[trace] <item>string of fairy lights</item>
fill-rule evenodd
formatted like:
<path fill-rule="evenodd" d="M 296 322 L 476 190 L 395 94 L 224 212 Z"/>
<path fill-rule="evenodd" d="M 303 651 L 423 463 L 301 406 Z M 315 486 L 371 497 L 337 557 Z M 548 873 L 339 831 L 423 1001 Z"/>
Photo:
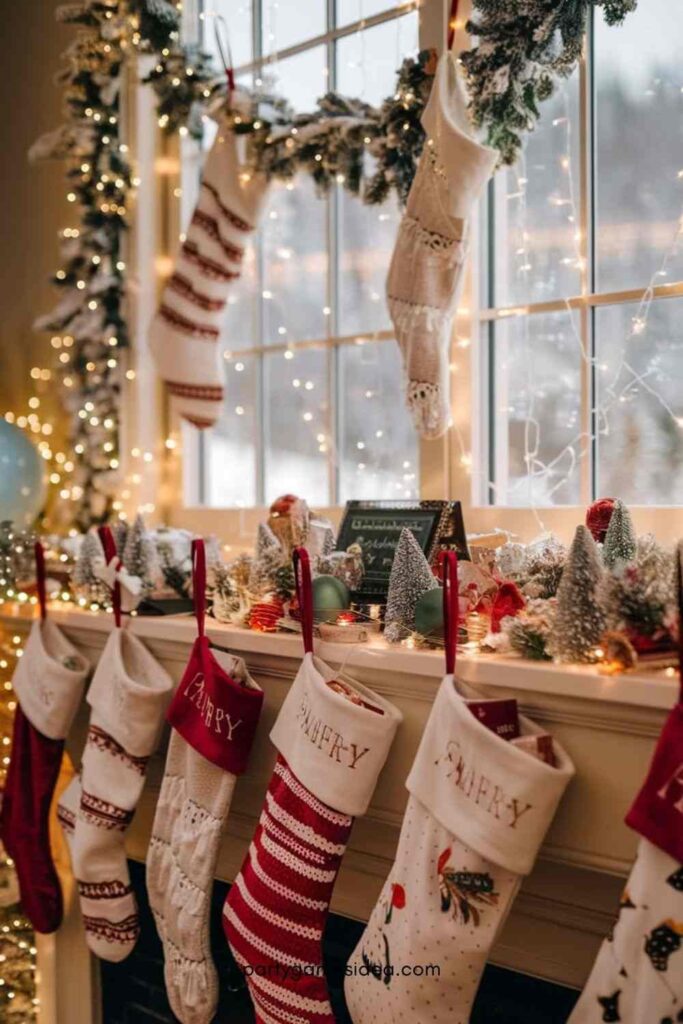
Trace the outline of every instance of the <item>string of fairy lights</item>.
<path fill-rule="evenodd" d="M 639 373 L 628 359 L 629 340 L 646 335 L 653 303 L 656 297 L 655 288 L 668 278 L 671 264 L 683 249 L 683 206 L 672 226 L 671 239 L 638 302 L 617 360 L 611 365 L 587 349 L 586 340 L 576 322 L 579 311 L 568 299 L 564 299 L 570 333 L 578 350 L 579 357 L 578 374 L 585 367 L 596 370 L 604 379 L 592 401 L 589 412 L 594 419 L 594 426 L 580 428 L 548 458 L 542 458 L 543 424 L 535 414 L 535 401 L 541 387 L 536 379 L 537 361 L 532 357 L 531 335 L 533 312 L 528 313 L 525 305 L 512 309 L 510 320 L 521 324 L 521 345 L 525 353 L 525 392 L 517 399 L 527 407 L 523 421 L 523 461 L 526 472 L 511 485 L 488 480 L 488 487 L 500 503 L 509 503 L 514 491 L 525 490 L 525 504 L 533 510 L 540 528 L 544 529 L 542 505 L 551 503 L 554 495 L 565 488 L 570 488 L 580 461 L 592 457 L 596 440 L 609 436 L 611 431 L 610 414 L 640 387 L 647 391 L 677 428 L 683 429 L 683 417 L 651 382 L 652 368 Z M 551 121 L 552 130 L 564 132 L 564 141 L 558 163 L 560 187 L 547 196 L 547 203 L 563 214 L 573 251 L 559 259 L 559 265 L 575 271 L 578 288 L 563 284 L 563 294 L 586 295 L 588 287 L 586 272 L 585 241 L 580 224 L 578 190 L 572 163 L 572 122 L 568 84 L 561 86 L 563 113 Z M 507 172 L 514 177 L 514 185 L 504 198 L 509 205 L 515 204 L 514 252 L 517 279 L 527 283 L 533 270 L 531 247 L 533 225 L 527 202 L 529 180 L 525 155 Z M 570 430 L 575 424 L 571 417 L 564 426 Z M 510 367 L 504 360 L 501 368 L 504 373 Z M 573 379 L 566 382 L 568 390 L 573 387 Z M 683 179 L 682 170 L 677 172 L 677 180 Z M 653 357 L 658 357 L 654 346 Z"/>
<path fill-rule="evenodd" d="M 297 241 L 301 242 L 301 207 L 285 200 L 295 187 L 290 180 L 279 187 L 265 213 L 261 241 L 267 274 L 258 275 L 259 262 L 253 247 L 247 256 L 245 276 L 251 271 L 250 289 L 228 300 L 232 308 L 228 337 L 239 332 L 238 316 L 247 327 L 252 323 L 251 302 L 263 303 L 263 342 L 240 352 L 228 348 L 223 354 L 232 372 L 243 375 L 251 360 L 269 360 L 271 367 L 284 358 L 283 376 L 291 388 L 290 399 L 281 385 L 279 369 L 271 371 L 271 386 L 277 387 L 277 398 L 291 407 L 292 434 L 311 463 L 306 471 L 300 466 L 299 477 L 306 480 L 317 458 L 354 481 L 348 487 L 394 493 L 398 497 L 416 497 L 416 452 L 406 451 L 397 463 L 390 410 L 392 402 L 385 390 L 385 373 L 377 345 L 391 339 L 387 329 L 343 331 L 343 319 L 320 294 L 326 289 L 328 251 L 324 228 L 327 210 L 311 196 L 309 210 L 311 230 L 321 248 L 297 253 Z M 362 386 L 358 386 L 353 427 L 344 438 L 330 413 L 333 385 L 315 355 L 329 353 L 336 337 L 351 332 L 356 338 L 343 344 L 366 350 L 362 357 L 364 377 Z M 343 66 L 339 46 L 335 54 L 336 80 L 357 68 L 365 84 L 366 21 L 363 2 L 359 3 L 357 28 L 345 49 Z M 257 73 L 257 86 L 277 81 L 279 68 L 278 47 L 278 0 L 264 6 L 263 21 L 268 63 Z M 383 285 L 359 268 L 352 283 L 354 299 L 361 309 L 383 302 Z M 223 422 L 227 425 L 231 417 L 255 417 L 259 403 L 257 397 L 247 403 L 239 390 L 235 405 L 230 404 L 231 383 Z M 401 43 L 405 15 L 418 9 L 418 2 L 399 3 L 401 15 L 389 24 L 395 27 L 397 64 L 404 55 Z M 337 235 L 338 252 L 331 254 L 331 259 L 364 260 L 363 240 L 350 250 Z M 381 239 L 387 238 L 387 222 L 398 223 L 397 211 L 382 209 L 376 214 Z M 327 340 L 313 349 L 306 341 L 306 329 Z M 210 35 L 213 20 L 221 15 L 210 9 L 201 16 Z M 293 288 L 296 292 L 296 324 L 288 323 Z M 340 270 L 337 279 L 338 289 L 348 288 L 350 283 Z M 253 504 L 235 491 L 234 504 Z M 336 174 L 336 184 L 341 187 L 345 182 L 343 173 Z M 291 268 L 294 261 L 298 269 L 293 283 Z M 351 402 L 350 392 L 344 391 L 344 404 Z M 335 290 L 339 308 L 342 304 L 341 291 Z M 321 68 L 325 80 L 331 68 Z M 364 217 L 373 217 L 372 211 L 364 210 Z M 340 187 L 335 200 L 342 203 Z M 369 317 L 376 322 L 382 320 L 376 314 Z M 323 474 L 325 488 L 329 478 Z"/>

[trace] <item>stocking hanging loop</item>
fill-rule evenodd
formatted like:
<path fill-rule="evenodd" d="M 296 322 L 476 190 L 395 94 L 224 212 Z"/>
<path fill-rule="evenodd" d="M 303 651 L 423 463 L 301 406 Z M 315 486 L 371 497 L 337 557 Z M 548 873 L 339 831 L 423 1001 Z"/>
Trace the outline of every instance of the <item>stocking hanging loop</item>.
<path fill-rule="evenodd" d="M 303 547 L 295 547 L 292 556 L 295 574 L 296 590 L 301 618 L 304 647 L 306 653 L 313 653 L 313 604 L 310 562 L 308 551 Z"/>
<path fill-rule="evenodd" d="M 448 22 L 447 49 L 452 50 L 454 44 L 456 32 L 457 13 L 458 13 L 459 0 L 451 0 L 450 12 Z"/>
<path fill-rule="evenodd" d="M 455 551 L 441 551 L 439 558 L 439 566 L 441 570 L 443 585 L 443 604 L 446 669 L 447 674 L 453 674 L 455 670 L 459 611 L 457 555 Z"/>
<path fill-rule="evenodd" d="M 117 558 L 117 553 L 116 544 L 111 530 L 109 526 L 103 525 L 98 528 L 98 535 L 104 551 L 106 565 L 109 566 L 111 562 Z M 121 584 L 116 578 L 112 585 L 112 600 L 116 627 L 121 627 L 122 623 L 121 610 Z"/>
<path fill-rule="evenodd" d="M 678 613 L 678 642 L 679 664 L 679 681 L 680 685 L 679 696 L 679 703 L 683 704 L 683 540 L 678 545 L 676 551 L 676 570 Z"/>
<path fill-rule="evenodd" d="M 47 616 L 46 572 L 44 549 L 40 540 L 36 540 L 34 547 L 36 567 L 37 589 L 41 619 L 45 620 Z"/>
<path fill-rule="evenodd" d="M 192 580 L 194 607 L 199 636 L 204 638 L 205 632 L 206 586 L 206 567 L 205 544 L 203 538 L 195 538 L 192 542 Z"/>
<path fill-rule="evenodd" d="M 217 47 L 222 61 L 226 76 L 228 88 L 228 105 L 230 105 L 235 88 L 234 66 L 230 44 L 229 34 L 225 18 L 219 14 L 214 14 L 215 21 L 214 26 L 214 33 Z M 219 22 L 222 27 L 225 35 L 225 49 L 219 26 Z"/>

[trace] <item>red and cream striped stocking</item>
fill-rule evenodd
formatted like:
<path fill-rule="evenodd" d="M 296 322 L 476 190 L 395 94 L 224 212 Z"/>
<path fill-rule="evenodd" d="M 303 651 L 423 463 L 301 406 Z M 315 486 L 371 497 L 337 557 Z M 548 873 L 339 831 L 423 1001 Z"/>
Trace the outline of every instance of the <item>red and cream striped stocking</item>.
<path fill-rule="evenodd" d="M 225 305 L 231 285 L 240 277 L 247 239 L 256 227 L 268 184 L 263 176 L 247 170 L 239 163 L 238 142 L 233 131 L 223 123 L 219 123 L 216 139 L 206 159 L 199 199 L 177 258 L 174 271 L 165 288 L 159 308 L 150 328 L 150 344 L 160 374 L 178 403 L 180 415 L 200 428 L 210 427 L 219 416 L 223 397 L 223 370 L 219 347 Z"/>
<path fill-rule="evenodd" d="M 254 838 L 224 906 L 224 929 L 234 957 L 246 975 L 259 1024 L 335 1024 L 322 965 L 322 935 L 335 882 L 355 815 L 365 813 L 401 717 L 391 704 L 354 681 L 341 677 L 312 654 L 312 603 L 307 552 L 297 548 L 295 558 L 306 655 L 270 735 L 279 754 Z"/>

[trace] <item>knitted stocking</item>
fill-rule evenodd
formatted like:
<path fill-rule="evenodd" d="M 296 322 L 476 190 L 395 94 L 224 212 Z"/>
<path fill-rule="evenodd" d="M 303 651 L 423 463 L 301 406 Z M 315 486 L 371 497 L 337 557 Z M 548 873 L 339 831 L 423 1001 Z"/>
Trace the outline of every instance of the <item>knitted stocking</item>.
<path fill-rule="evenodd" d="M 82 763 L 81 794 L 71 847 L 73 868 L 78 884 L 87 942 L 92 951 L 102 958 L 114 962 L 122 960 L 131 952 L 139 933 L 136 901 L 131 888 L 125 850 L 125 833 L 133 817 L 143 786 L 147 763 L 157 744 L 163 714 L 172 686 L 170 677 L 135 636 L 117 626 L 110 635 L 103 651 L 87 698 L 91 708 L 90 725 Z M 68 802 L 61 800 L 68 813 Z"/>
<path fill-rule="evenodd" d="M 390 704 L 356 682 L 344 679 L 343 687 L 335 673 L 311 654 L 310 604 L 300 599 L 307 653 L 270 735 L 279 753 L 254 838 L 224 907 L 224 926 L 229 945 L 238 964 L 245 972 L 259 1024 L 335 1024 L 322 965 L 321 939 L 331 895 L 355 815 L 365 813 L 400 719 L 400 713 Z"/>
<path fill-rule="evenodd" d="M 456 58 L 449 51 L 440 58 L 432 90 L 422 120 L 428 139 L 408 197 L 406 211 L 400 226 L 387 279 L 388 304 L 402 356 L 406 380 L 407 400 L 418 433 L 427 439 L 443 435 L 449 425 L 449 360 L 452 320 L 456 310 L 463 279 L 463 270 L 467 249 L 467 222 L 473 205 L 492 171 L 497 154 L 473 139 L 466 109 L 467 103 Z"/>
<path fill-rule="evenodd" d="M 208 1024 L 214 1017 L 218 999 L 218 978 L 211 956 L 209 928 L 210 897 L 223 828 L 228 814 L 237 776 L 245 770 L 263 702 L 263 693 L 249 677 L 243 660 L 212 651 L 204 632 L 203 602 L 198 602 L 199 637 L 167 716 L 173 725 L 162 787 L 158 801 L 147 862 L 147 880 L 150 903 L 164 948 L 166 989 L 173 1012 L 183 1024 Z M 199 583 L 195 564 L 195 595 L 204 594 L 205 578 Z M 203 541 L 195 541 L 195 550 L 201 544 L 201 565 L 203 569 Z"/>
<path fill-rule="evenodd" d="M 584 991 L 570 1018 L 569 1024 L 591 1024 L 606 1021 L 620 1021 L 624 1024 L 672 1024 L 683 1021 L 683 584 L 681 578 L 681 558 L 683 546 L 679 545 L 679 659 L 681 667 L 681 682 L 678 702 L 667 717 L 644 784 L 626 818 L 626 823 L 641 835 L 637 857 L 622 898 L 619 916 L 610 936 L 603 943 Z"/>
<path fill-rule="evenodd" d="M 347 1006 L 355 1024 L 392 1024 L 403 1017 L 424 1024 L 467 1024 L 470 1011 L 488 954 L 511 908 L 522 877 L 531 871 L 536 855 L 574 768 L 562 749 L 555 745 L 557 767 L 549 766 L 488 729 L 470 710 L 454 685 L 458 595 L 455 553 L 444 555 L 444 607 L 447 673 L 438 692 L 407 784 L 410 795 L 400 837 L 396 860 L 364 933 L 349 962 L 345 982 Z M 431 964 L 439 967 L 439 975 L 428 978 L 411 969 Z M 519 718 L 523 734 L 539 733 L 531 721 Z"/>
<path fill-rule="evenodd" d="M 166 381 L 170 393 L 178 399 L 180 414 L 200 428 L 211 426 L 219 416 L 223 395 L 223 370 L 218 343 L 224 318 L 224 310 L 230 285 L 240 276 L 246 241 L 255 228 L 265 198 L 266 182 L 262 175 L 244 171 L 239 162 L 236 137 L 230 128 L 219 123 L 217 136 L 205 164 L 199 200 L 185 239 L 177 256 L 175 269 L 165 288 L 159 309 L 151 325 L 150 343 L 161 377 Z"/>
<path fill-rule="evenodd" d="M 4 846 L 15 863 L 24 911 L 37 932 L 55 932 L 62 920 L 62 893 L 50 852 L 49 829 L 49 809 L 60 769 L 65 739 L 81 700 L 90 665 L 48 618 L 34 623 L 22 657 L 19 661 L 12 682 L 18 701 L 14 722 L 11 760 L 4 795 L 0 828 Z"/>
<path fill-rule="evenodd" d="M 636 860 L 622 896 L 618 919 L 610 935 L 603 943 L 584 991 L 569 1020 L 569 1024 L 600 1024 L 604 1021 L 620 1021 L 626 1024 L 639 1024 L 646 1021 L 655 1024 L 671 1024 L 675 1021 L 683 1021 L 683 865 L 646 840 L 642 838 Z"/>

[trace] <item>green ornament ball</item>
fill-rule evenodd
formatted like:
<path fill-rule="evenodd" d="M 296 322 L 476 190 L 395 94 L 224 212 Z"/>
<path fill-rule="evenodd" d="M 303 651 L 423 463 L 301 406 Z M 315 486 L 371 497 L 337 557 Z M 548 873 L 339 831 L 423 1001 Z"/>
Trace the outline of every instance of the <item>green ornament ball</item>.
<path fill-rule="evenodd" d="M 350 593 L 348 588 L 342 580 L 330 575 L 321 575 L 312 580 L 312 586 L 314 617 L 316 622 L 334 621 L 340 612 L 346 610 L 350 607 Z"/>
<path fill-rule="evenodd" d="M 415 607 L 415 622 L 414 627 L 417 633 L 423 636 L 443 636 L 444 625 L 443 606 L 443 590 L 439 587 L 425 592 L 418 600 Z"/>

